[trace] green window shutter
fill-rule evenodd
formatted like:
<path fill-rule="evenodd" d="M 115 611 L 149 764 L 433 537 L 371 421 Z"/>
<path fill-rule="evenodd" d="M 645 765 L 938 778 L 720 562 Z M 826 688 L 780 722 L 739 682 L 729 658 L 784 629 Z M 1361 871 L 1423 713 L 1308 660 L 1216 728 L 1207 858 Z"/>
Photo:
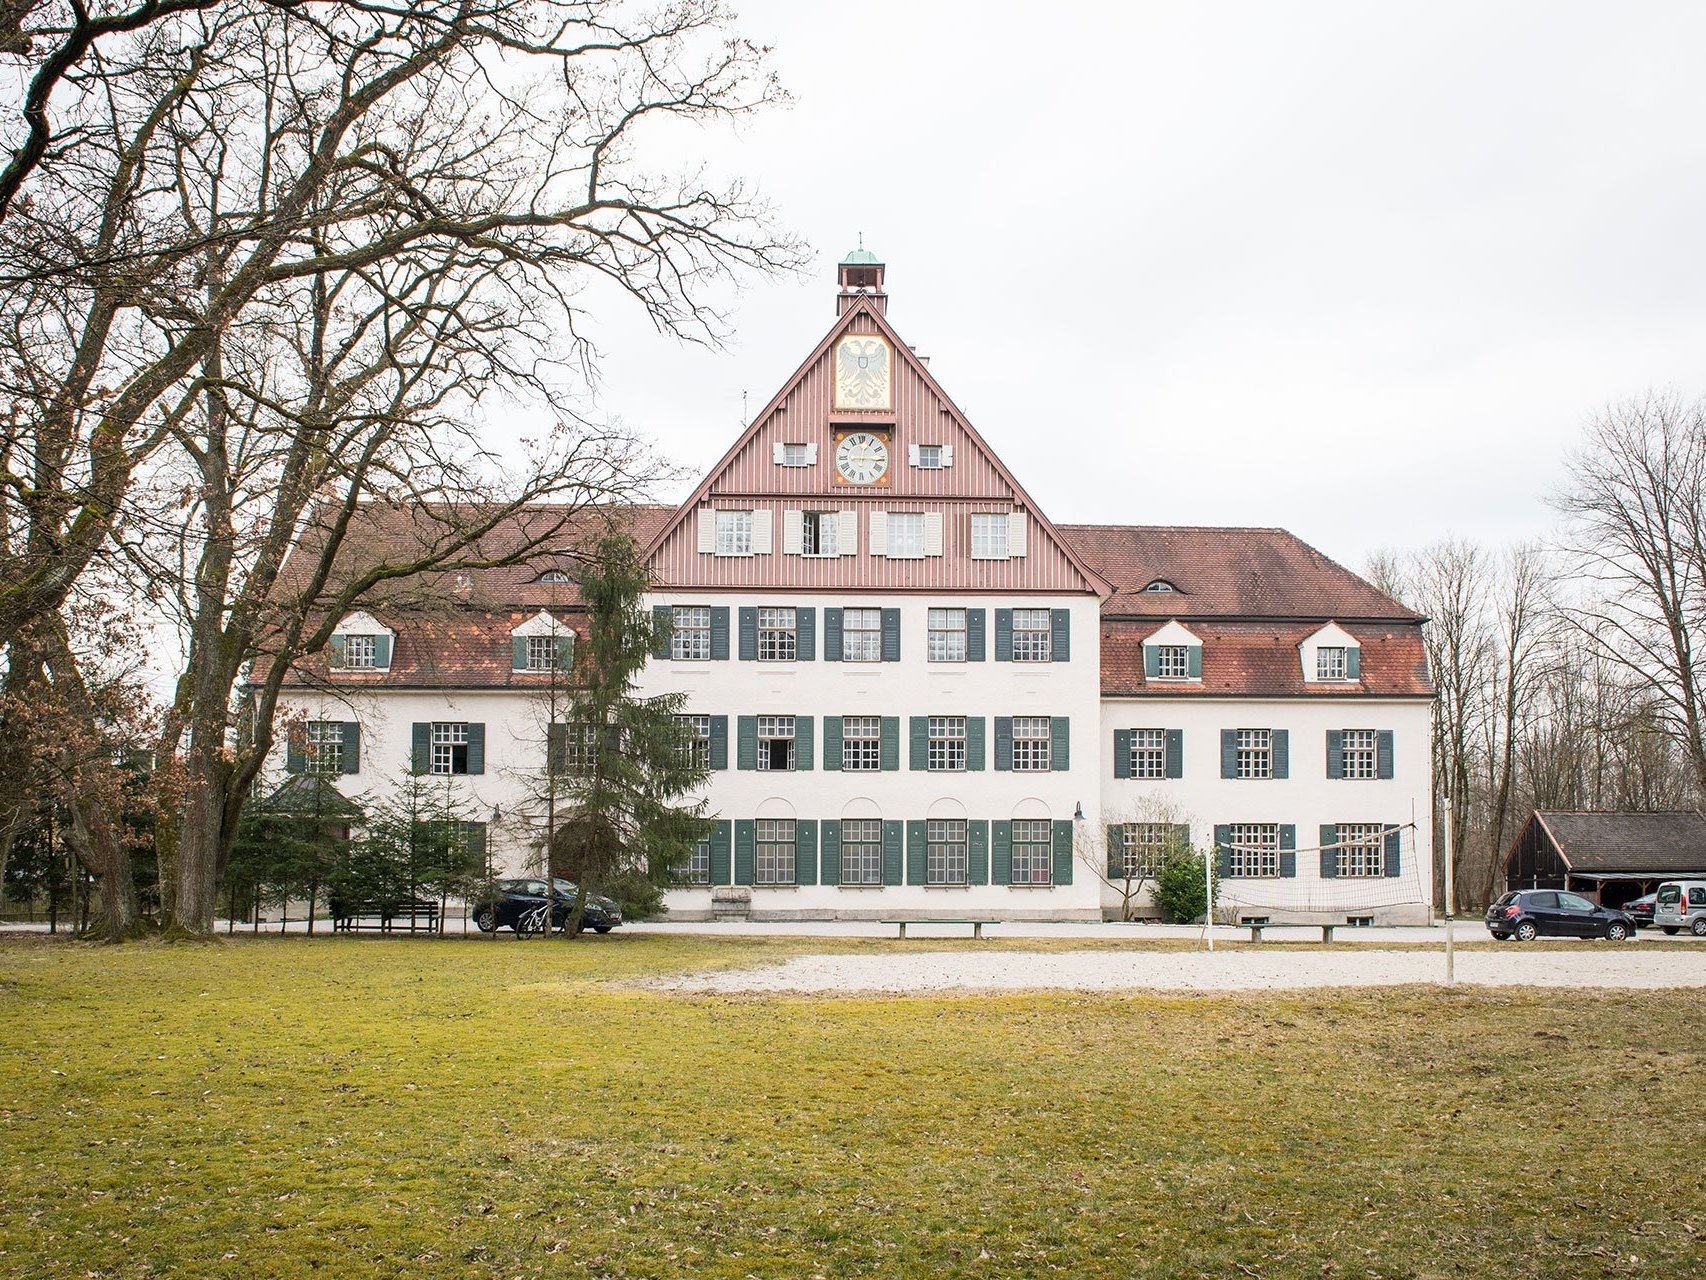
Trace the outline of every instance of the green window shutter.
<path fill-rule="evenodd" d="M 1236 779 L 1238 775 L 1237 768 L 1237 729 L 1222 729 L 1221 734 L 1221 778 L 1226 779 Z"/>
<path fill-rule="evenodd" d="M 1271 753 L 1272 777 L 1276 779 L 1287 779 L 1289 775 L 1289 731 L 1282 729 L 1271 730 Z"/>
<path fill-rule="evenodd" d="M 327 643 L 328 661 L 331 668 L 337 669 L 344 667 L 346 645 L 344 636 L 335 636 Z"/>
<path fill-rule="evenodd" d="M 1199 681 L 1202 677 L 1202 668 L 1203 650 L 1201 645 L 1188 645 L 1187 650 L 1187 678 Z"/>
<path fill-rule="evenodd" d="M 729 609 L 725 606 L 715 606 L 710 609 L 711 627 L 710 660 L 724 661 L 729 659 Z"/>
<path fill-rule="evenodd" d="M 841 608 L 824 608 L 824 638 L 823 661 L 841 661 L 843 657 L 842 624 L 843 612 Z"/>
<path fill-rule="evenodd" d="M 724 715 L 710 717 L 710 769 L 715 770 L 728 770 L 728 717 Z"/>
<path fill-rule="evenodd" d="M 999 609 L 995 609 L 995 652 L 994 657 L 996 661 L 1012 661 L 1012 609 Z"/>
<path fill-rule="evenodd" d="M 1175 849 L 1188 853 L 1191 851 L 1191 830 L 1188 823 L 1172 824 L 1171 835 Z"/>
<path fill-rule="evenodd" d="M 992 836 L 991 883 L 997 885 L 1010 885 L 1012 881 L 1012 854 L 1011 821 L 997 820 L 992 823 Z"/>
<path fill-rule="evenodd" d="M 382 633 L 374 636 L 374 664 L 376 668 L 388 670 L 391 666 L 392 636 Z"/>
<path fill-rule="evenodd" d="M 1070 770 L 1070 730 L 1069 717 L 1057 716 L 1051 718 L 1050 725 L 1051 742 L 1050 751 L 1050 772 L 1065 772 Z"/>
<path fill-rule="evenodd" d="M 1124 824 L 1109 824 L 1106 828 L 1106 875 L 1111 880 L 1122 880 L 1126 878 L 1124 851 Z"/>
<path fill-rule="evenodd" d="M 1147 643 L 1143 646 L 1144 668 L 1145 679 L 1156 679 L 1159 675 L 1159 646 Z"/>
<path fill-rule="evenodd" d="M 520 636 L 512 636 L 512 671 L 526 671 L 528 667 L 528 647 L 527 638 Z"/>
<path fill-rule="evenodd" d="M 1132 730 L 1116 730 L 1114 736 L 1114 777 L 1122 778 L 1131 778 L 1131 748 Z"/>
<path fill-rule="evenodd" d="M 467 728 L 467 759 L 469 775 L 484 775 L 485 769 L 486 727 L 484 723 L 470 722 Z"/>
<path fill-rule="evenodd" d="M 753 607 L 740 607 L 738 611 L 738 658 L 742 661 L 755 661 L 757 657 L 757 609 Z"/>
<path fill-rule="evenodd" d="M 359 722 L 342 722 L 342 774 L 353 775 L 360 773 L 361 741 L 361 727 Z"/>
<path fill-rule="evenodd" d="M 1052 879 L 1054 886 L 1072 885 L 1074 872 L 1074 820 L 1055 820 L 1053 824 Z"/>
<path fill-rule="evenodd" d="M 881 609 L 881 661 L 886 662 L 899 662 L 901 655 L 901 642 L 900 609 Z"/>
<path fill-rule="evenodd" d="M 985 767 L 985 718 L 980 716 L 966 718 L 966 750 L 967 760 L 966 767 L 968 771 L 983 771 Z"/>
<path fill-rule="evenodd" d="M 799 771 L 812 771 L 815 750 L 814 731 L 814 716 L 795 716 L 795 769 Z"/>
<path fill-rule="evenodd" d="M 286 732 L 286 771 L 296 775 L 306 771 L 305 746 L 305 728 L 294 727 Z M 418 768 L 414 772 L 424 772 L 424 769 Z"/>
<path fill-rule="evenodd" d="M 756 770 L 757 766 L 756 728 L 757 716 L 737 716 L 737 770 L 747 771 Z"/>
<path fill-rule="evenodd" d="M 1214 828 L 1214 838 L 1216 847 L 1214 876 L 1218 879 L 1230 876 L 1231 855 L 1230 844 L 1230 824 L 1217 824 Z"/>
<path fill-rule="evenodd" d="M 1065 662 L 1070 660 L 1070 626 L 1071 616 L 1069 608 L 1051 609 L 1051 662 Z"/>
<path fill-rule="evenodd" d="M 411 725 L 411 771 L 418 775 L 427 773 L 430 768 L 430 760 L 431 724 L 418 722 Z"/>
<path fill-rule="evenodd" d="M 655 658 L 668 659 L 670 652 L 670 641 L 673 628 L 673 608 L 667 605 L 655 605 L 652 609 L 653 632 L 652 641 L 652 653 Z"/>
<path fill-rule="evenodd" d="M 1389 780 L 1394 777 L 1394 736 L 1392 731 L 1379 731 L 1376 736 L 1377 773 L 1378 779 Z"/>
<path fill-rule="evenodd" d="M 928 767 L 928 718 L 923 716 L 914 716 L 909 718 L 909 768 L 914 771 L 925 771 Z"/>
<path fill-rule="evenodd" d="M 967 661 L 985 661 L 986 653 L 986 610 L 982 608 L 967 608 Z"/>
<path fill-rule="evenodd" d="M 839 716 L 825 716 L 824 721 L 823 768 L 828 771 L 839 771 L 842 766 L 843 742 L 843 718 Z"/>
<path fill-rule="evenodd" d="M 967 880 L 970 885 L 982 885 L 989 882 L 989 823 L 985 820 L 970 820 L 967 824 Z"/>
<path fill-rule="evenodd" d="M 906 880 L 909 885 L 923 885 L 927 878 L 927 862 L 926 825 L 924 821 L 911 820 L 906 823 Z"/>
<path fill-rule="evenodd" d="M 1347 662 L 1347 677 L 1351 680 L 1360 680 L 1361 676 L 1360 665 L 1360 645 L 1349 645 L 1346 652 Z"/>
<path fill-rule="evenodd" d="M 796 609 L 796 659 L 802 661 L 816 660 L 816 607 L 802 607 Z"/>
<path fill-rule="evenodd" d="M 1011 771 L 1013 750 L 1012 717 L 995 717 L 995 757 L 994 768 L 998 771 Z"/>
<path fill-rule="evenodd" d="M 571 631 L 568 635 L 559 636 L 554 639 L 554 661 L 556 668 L 560 671 L 568 671 L 572 669 L 574 649 L 574 635 Z"/>
<path fill-rule="evenodd" d="M 1296 827 L 1292 824 L 1281 824 L 1279 830 L 1279 873 L 1282 878 L 1295 878 L 1297 873 L 1296 868 Z"/>
<path fill-rule="evenodd" d="M 741 885 L 752 885 L 755 881 L 755 823 L 751 820 L 735 820 L 734 825 L 734 883 Z"/>
<path fill-rule="evenodd" d="M 1182 779 L 1182 730 L 1171 729 L 1164 732 L 1164 772 L 1167 779 Z"/>
<path fill-rule="evenodd" d="M 821 882 L 825 885 L 835 886 L 841 883 L 841 823 L 837 820 L 824 820 L 821 825 L 820 868 Z"/>
<path fill-rule="evenodd" d="M 547 727 L 547 758 L 546 763 L 548 775 L 555 776 L 563 771 L 568 755 L 570 726 L 563 722 L 552 722 Z"/>
<path fill-rule="evenodd" d="M 1342 779 L 1344 775 L 1343 745 L 1344 735 L 1343 730 L 1327 730 L 1326 735 L 1326 775 L 1328 779 Z"/>
<path fill-rule="evenodd" d="M 1394 825 L 1384 833 L 1385 849 L 1385 877 L 1390 878 L 1398 878 L 1401 874 L 1401 828 Z"/>
<path fill-rule="evenodd" d="M 814 820 L 797 820 L 795 841 L 796 869 L 795 883 L 799 885 L 814 885 L 818 883 L 817 835 L 818 823 Z"/>
<path fill-rule="evenodd" d="M 880 722 L 880 763 L 882 771 L 898 771 L 900 758 L 899 745 L 899 716 L 883 716 Z"/>
<path fill-rule="evenodd" d="M 488 825 L 483 821 L 462 823 L 463 848 L 471 862 L 477 861 L 483 870 L 486 861 L 488 846 Z"/>
<path fill-rule="evenodd" d="M 731 860 L 732 824 L 726 820 L 717 820 L 711 836 L 710 857 L 710 882 L 715 885 L 725 885 L 731 883 Z"/>
<path fill-rule="evenodd" d="M 1339 851 L 1336 846 L 1338 842 L 1338 830 L 1336 824 L 1321 824 L 1319 828 L 1320 857 L 1319 862 L 1320 878 L 1337 878 Z"/>
<path fill-rule="evenodd" d="M 899 821 L 883 821 L 882 828 L 883 881 L 884 886 L 899 886 L 902 882 L 903 846 L 903 823 Z"/>

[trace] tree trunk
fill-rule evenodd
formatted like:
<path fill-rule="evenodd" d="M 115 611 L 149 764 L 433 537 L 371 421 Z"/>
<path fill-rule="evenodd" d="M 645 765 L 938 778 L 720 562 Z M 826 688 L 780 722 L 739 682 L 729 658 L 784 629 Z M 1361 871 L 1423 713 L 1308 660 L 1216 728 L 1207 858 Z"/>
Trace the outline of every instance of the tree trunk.
<path fill-rule="evenodd" d="M 206 938 L 212 936 L 217 893 L 235 833 L 227 824 L 229 766 L 211 730 L 199 725 L 192 730 L 185 771 L 186 781 L 178 829 L 173 879 L 174 893 L 169 933 L 176 938 Z M 216 728 L 223 730 L 222 716 Z"/>

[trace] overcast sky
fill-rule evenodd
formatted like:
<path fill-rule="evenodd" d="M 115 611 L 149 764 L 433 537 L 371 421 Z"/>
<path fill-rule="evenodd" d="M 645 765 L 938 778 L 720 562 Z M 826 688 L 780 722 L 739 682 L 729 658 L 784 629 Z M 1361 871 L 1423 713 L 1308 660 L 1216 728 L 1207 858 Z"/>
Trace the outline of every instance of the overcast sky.
<path fill-rule="evenodd" d="M 1283 526 L 1354 567 L 1375 547 L 1413 547 L 1454 532 L 1495 543 L 1544 533 L 1564 454 L 1598 406 L 1653 386 L 1706 391 L 1706 4 L 1030 4 L 871 0 L 834 8 L 785 0 L 746 0 L 739 29 L 767 44 L 795 104 L 704 144 L 712 167 L 753 178 L 820 258 L 806 278 L 754 283 L 736 302 L 734 340 L 721 352 L 686 347 L 621 319 L 601 326 L 603 410 L 652 435 L 668 455 L 699 471 L 713 464 L 741 426 L 743 391 L 756 414 L 834 319 L 834 265 L 860 236 L 888 264 L 889 318 L 1054 520 Z"/>

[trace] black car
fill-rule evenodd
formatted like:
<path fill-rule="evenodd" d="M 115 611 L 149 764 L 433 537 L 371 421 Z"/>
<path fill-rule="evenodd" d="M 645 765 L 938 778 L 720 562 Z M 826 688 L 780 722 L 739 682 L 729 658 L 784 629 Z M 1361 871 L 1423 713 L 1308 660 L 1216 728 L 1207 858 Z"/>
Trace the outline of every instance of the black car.
<path fill-rule="evenodd" d="M 1598 906 L 1579 894 L 1558 890 L 1526 890 L 1507 893 L 1488 907 L 1485 920 L 1493 937 L 1501 941 L 1514 937 L 1520 941 L 1530 941 L 1539 936 L 1595 938 L 1623 941 L 1635 936 L 1635 923 L 1629 914 L 1619 909 Z"/>
<path fill-rule="evenodd" d="M 1657 896 L 1656 891 L 1623 904 L 1622 910 L 1629 915 L 1638 927 L 1653 927 Z"/>
<path fill-rule="evenodd" d="M 492 882 L 489 893 L 478 902 L 473 917 L 476 927 L 488 933 L 507 926 L 521 936 L 542 931 L 547 895 L 546 882 L 541 878 L 499 880 Z M 588 892 L 583 909 L 583 925 L 602 935 L 623 922 L 620 907 L 608 897 Z M 578 886 L 564 879 L 554 879 L 551 909 L 551 927 L 558 930 L 564 927 L 573 908 Z"/>

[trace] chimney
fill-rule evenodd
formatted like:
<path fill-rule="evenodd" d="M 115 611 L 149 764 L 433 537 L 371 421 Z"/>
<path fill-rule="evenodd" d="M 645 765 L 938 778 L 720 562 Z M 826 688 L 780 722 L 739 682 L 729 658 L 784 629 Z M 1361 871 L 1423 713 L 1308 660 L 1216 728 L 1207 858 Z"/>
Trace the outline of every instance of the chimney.
<path fill-rule="evenodd" d="M 861 235 L 859 247 L 848 253 L 838 266 L 838 315 L 844 315 L 860 296 L 871 297 L 877 311 L 886 313 L 887 296 L 883 289 L 885 265 L 870 251 L 864 247 Z"/>

